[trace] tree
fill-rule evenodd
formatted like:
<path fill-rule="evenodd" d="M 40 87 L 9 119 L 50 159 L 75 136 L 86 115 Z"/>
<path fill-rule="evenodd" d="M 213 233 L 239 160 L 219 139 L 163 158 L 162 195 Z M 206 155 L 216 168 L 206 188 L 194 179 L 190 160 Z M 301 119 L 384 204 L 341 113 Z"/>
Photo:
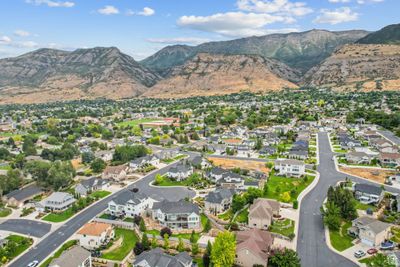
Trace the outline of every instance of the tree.
<path fill-rule="evenodd" d="M 29 156 L 30 155 L 36 155 L 37 153 L 35 146 L 36 139 L 31 136 L 28 135 L 24 137 L 24 139 L 22 149 L 25 154 L 25 155 Z"/>
<path fill-rule="evenodd" d="M 236 242 L 234 234 L 230 232 L 226 231 L 218 234 L 215 240 L 211 253 L 211 261 L 215 267 L 222 267 L 231 266 L 234 264 L 236 252 Z"/>
<path fill-rule="evenodd" d="M 192 230 L 190 238 L 190 242 L 192 243 L 196 242 L 196 234 L 194 230 Z"/>
<path fill-rule="evenodd" d="M 199 252 L 199 245 L 196 243 L 191 243 L 191 247 L 192 255 L 197 255 Z"/>
<path fill-rule="evenodd" d="M 146 147 L 142 145 L 137 145 L 131 146 L 125 145 L 127 146 L 117 146 L 114 153 L 113 158 L 113 162 L 117 162 L 122 164 L 140 157 L 142 157 L 148 154 L 148 151 Z"/>
<path fill-rule="evenodd" d="M 210 220 L 207 218 L 206 222 L 204 226 L 203 232 L 208 233 L 211 229 L 212 228 Z"/>
<path fill-rule="evenodd" d="M 168 235 L 170 237 L 172 234 L 171 228 L 170 230 L 168 227 L 163 227 L 165 228 L 162 228 L 160 232 L 160 236 L 164 238 L 165 235 Z"/>
<path fill-rule="evenodd" d="M 328 202 L 333 202 L 339 209 L 341 218 L 348 220 L 352 220 L 356 218 L 357 217 L 356 206 L 355 208 L 356 202 L 353 195 L 351 191 L 340 186 L 336 186 L 338 187 L 329 187 L 327 196 Z"/>
<path fill-rule="evenodd" d="M 153 234 L 151 242 L 151 246 L 152 248 L 156 248 L 158 246 L 157 239 L 155 234 Z"/>
<path fill-rule="evenodd" d="M 268 266 L 273 267 L 300 267 L 300 260 L 296 252 L 292 250 L 286 248 L 283 250 L 278 250 L 273 252 L 273 256 L 270 257 L 268 261 Z"/>
<path fill-rule="evenodd" d="M 141 218 L 139 225 L 139 227 L 140 231 L 144 233 L 147 229 L 146 230 L 146 226 L 143 218 Z"/>
<path fill-rule="evenodd" d="M 340 215 L 340 209 L 336 206 L 334 202 L 327 202 L 325 206 L 325 209 L 321 207 L 321 213 L 323 217 L 324 224 L 328 226 L 330 230 L 339 230 L 341 222 Z"/>
<path fill-rule="evenodd" d="M 381 253 L 379 253 L 372 257 L 371 258 L 369 262 L 367 264 L 368 267 L 395 267 L 396 265 L 391 262 L 389 257 Z"/>
<path fill-rule="evenodd" d="M 93 172 L 98 173 L 102 172 L 105 168 L 106 167 L 106 163 L 104 162 L 105 161 L 99 158 L 95 158 L 97 159 L 94 159 L 90 166 L 93 171 Z"/>
<path fill-rule="evenodd" d="M 53 189 L 58 190 L 61 188 L 64 188 L 68 186 L 72 182 L 73 178 L 75 175 L 75 171 L 70 161 L 60 162 L 62 161 L 57 161 L 52 164 L 52 165 L 48 172 L 48 177 L 47 186 L 49 186 L 50 185 Z"/>
<path fill-rule="evenodd" d="M 165 234 L 163 238 L 164 238 L 164 249 L 169 249 L 169 238 L 168 234 Z"/>
<path fill-rule="evenodd" d="M 203 263 L 205 267 L 209 267 L 210 265 L 210 263 L 211 259 L 210 259 L 212 251 L 212 246 L 210 241 L 208 241 L 205 253 L 203 255 L 202 260 L 203 258 Z"/>
<path fill-rule="evenodd" d="M 185 249 L 185 247 L 183 241 L 181 237 L 179 237 L 177 248 L 177 249 L 179 252 L 183 252 Z"/>
<path fill-rule="evenodd" d="M 82 156 L 82 162 L 86 164 L 92 162 L 94 159 L 95 158 L 93 153 L 91 152 L 83 152 L 81 158 Z"/>
<path fill-rule="evenodd" d="M 143 246 L 144 250 L 148 250 L 150 248 L 150 244 L 146 233 L 143 233 L 142 237 L 141 242 Z"/>
<path fill-rule="evenodd" d="M 291 198 L 290 193 L 286 191 L 286 192 L 283 193 L 281 199 L 282 197 L 282 201 L 287 202 L 289 202 Z"/>

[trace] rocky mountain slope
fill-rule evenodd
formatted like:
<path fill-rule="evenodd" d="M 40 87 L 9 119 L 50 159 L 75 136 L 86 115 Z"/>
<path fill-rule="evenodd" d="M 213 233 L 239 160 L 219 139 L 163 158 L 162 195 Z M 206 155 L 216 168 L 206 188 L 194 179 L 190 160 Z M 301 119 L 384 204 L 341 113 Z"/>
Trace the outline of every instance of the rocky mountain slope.
<path fill-rule="evenodd" d="M 170 98 L 177 98 L 195 96 L 220 95 L 234 93 L 242 91 L 259 92 L 274 91 L 286 88 L 298 88 L 293 82 L 298 81 L 300 73 L 280 62 L 272 59 L 266 59 L 260 56 L 238 55 L 224 55 L 200 53 L 182 66 L 178 66 L 174 68 L 167 74 L 167 78 L 161 81 L 142 95 L 145 97 Z"/>
<path fill-rule="evenodd" d="M 371 33 L 357 41 L 357 43 L 364 44 L 400 44 L 400 24 L 394 24 L 385 27 L 378 31 Z"/>
<path fill-rule="evenodd" d="M 138 96 L 156 83 L 160 78 L 159 76 L 138 63 L 131 57 L 122 53 L 116 48 L 99 48 L 81 49 L 71 52 L 49 49 L 41 49 L 13 58 L 0 59 L 0 93 L 1 97 L 0 103 L 31 103 L 47 101 L 68 100 L 72 99 L 105 97 L 115 99 Z"/>
<path fill-rule="evenodd" d="M 400 45 L 372 44 L 354 44 L 347 45 L 336 51 L 333 55 L 326 59 L 319 65 L 311 69 L 305 76 L 303 82 L 304 85 L 331 87 L 338 90 L 400 90 Z"/>
<path fill-rule="evenodd" d="M 274 34 L 258 37 L 251 37 L 227 41 L 205 43 L 194 47 L 186 46 L 170 46 L 163 49 L 142 61 L 145 66 L 161 74 L 165 74 L 171 67 L 177 66 L 182 64 L 187 60 L 193 58 L 196 54 L 204 52 L 204 53 L 225 54 L 229 55 L 236 54 L 259 55 L 268 58 L 273 58 L 283 62 L 292 68 L 296 68 L 304 72 L 319 63 L 326 58 L 339 47 L 345 44 L 353 43 L 368 34 L 368 32 L 359 30 L 332 32 L 324 30 L 312 30 L 304 32 L 283 34 Z"/>

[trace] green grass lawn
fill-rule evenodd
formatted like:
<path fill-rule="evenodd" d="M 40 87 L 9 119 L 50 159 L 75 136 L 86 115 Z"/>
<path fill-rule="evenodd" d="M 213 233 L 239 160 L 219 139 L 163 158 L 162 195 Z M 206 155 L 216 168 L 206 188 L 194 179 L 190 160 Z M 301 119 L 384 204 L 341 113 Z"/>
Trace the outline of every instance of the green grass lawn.
<path fill-rule="evenodd" d="M 201 223 L 202 227 L 203 230 L 206 224 L 208 219 L 206 215 L 203 213 L 201 213 L 200 216 Z"/>
<path fill-rule="evenodd" d="M 218 218 L 223 220 L 226 221 L 230 221 L 232 218 L 234 214 L 233 213 L 231 209 L 229 209 L 223 213 L 218 215 Z"/>
<path fill-rule="evenodd" d="M 33 240 L 32 239 L 17 235 L 11 235 L 6 238 L 9 242 L 13 242 L 16 244 L 15 249 L 10 255 L 9 254 L 8 260 L 12 260 L 13 259 L 24 252 L 26 250 L 33 244 Z M 4 248 L 7 248 L 7 244 L 6 247 Z"/>
<path fill-rule="evenodd" d="M 0 208 L 0 217 L 5 217 L 9 216 L 12 212 L 13 211 L 9 208 Z"/>
<path fill-rule="evenodd" d="M 107 191 L 96 191 L 92 193 L 91 192 L 90 196 L 96 199 L 100 199 L 105 197 L 111 194 L 111 192 Z"/>
<path fill-rule="evenodd" d="M 356 203 L 356 209 L 362 210 L 366 211 L 369 208 L 373 211 L 375 212 L 377 209 L 377 207 L 373 205 L 365 204 L 362 203 L 358 201 Z"/>
<path fill-rule="evenodd" d="M 68 208 L 68 209 L 60 213 L 51 213 L 42 218 L 42 220 L 56 223 L 58 222 L 62 222 L 72 217 L 75 213 L 72 209 L 73 208 Z"/>
<path fill-rule="evenodd" d="M 138 238 L 134 231 L 125 229 L 117 228 L 115 230 L 115 236 L 116 234 L 115 240 L 117 240 L 121 238 L 123 238 L 123 240 L 121 246 L 117 248 L 112 251 L 105 253 L 101 256 L 102 258 L 111 260 L 115 260 L 119 261 L 124 259 L 134 247 L 136 243 L 138 240 Z"/>
<path fill-rule="evenodd" d="M 343 223 L 340 230 L 338 231 L 333 231 L 329 230 L 329 232 L 331 244 L 335 249 L 339 251 L 343 251 L 353 246 L 352 242 L 353 238 L 347 234 L 347 230 L 351 227 L 351 222 L 347 222 Z"/>
<path fill-rule="evenodd" d="M 3 165 L 5 166 L 0 166 L 0 170 L 7 170 L 8 171 L 12 169 L 10 165 Z"/>
<path fill-rule="evenodd" d="M 186 155 L 179 155 L 175 157 L 176 158 L 166 159 L 163 160 L 161 161 L 168 164 L 178 160 L 186 157 Z"/>
<path fill-rule="evenodd" d="M 248 216 L 249 212 L 248 209 L 245 209 L 239 213 L 238 214 L 235 219 L 235 222 L 242 223 L 247 223 L 248 221 Z"/>
<path fill-rule="evenodd" d="M 61 254 L 66 250 L 77 244 L 77 240 L 70 240 L 63 244 L 60 249 L 57 250 L 54 254 L 54 255 L 49 258 L 40 265 L 40 267 L 47 267 L 53 259 L 60 257 Z"/>
<path fill-rule="evenodd" d="M 143 123 L 145 123 L 157 121 L 156 119 L 138 119 L 136 120 L 126 121 L 118 123 L 117 122 L 117 126 L 122 127 L 130 126 L 131 127 L 138 126 Z"/>
<path fill-rule="evenodd" d="M 267 186 L 268 184 L 268 192 L 263 197 L 269 198 L 288 203 L 292 202 L 297 199 L 298 195 L 309 185 L 311 184 L 315 177 L 316 176 L 307 176 L 307 179 L 301 178 L 290 178 L 272 175 L 268 179 Z M 288 200 L 282 198 L 285 192 L 288 192 L 290 195 L 290 199 Z M 291 193 L 292 189 L 294 191 Z"/>
<path fill-rule="evenodd" d="M 281 221 L 274 221 L 272 225 L 270 226 L 269 231 L 272 232 L 280 234 L 284 236 L 288 237 L 293 234 L 294 234 L 294 229 L 295 225 L 293 220 L 287 219 L 285 219 Z"/>

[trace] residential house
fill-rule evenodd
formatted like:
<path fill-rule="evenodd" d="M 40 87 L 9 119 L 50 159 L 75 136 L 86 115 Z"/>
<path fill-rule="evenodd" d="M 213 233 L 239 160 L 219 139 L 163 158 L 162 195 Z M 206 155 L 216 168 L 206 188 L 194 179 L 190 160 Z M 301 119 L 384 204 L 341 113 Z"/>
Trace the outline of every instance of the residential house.
<path fill-rule="evenodd" d="M 211 144 L 207 145 L 207 150 L 212 152 L 216 155 L 222 155 L 226 153 L 226 150 L 227 146 L 223 144 Z"/>
<path fill-rule="evenodd" d="M 103 150 L 99 150 L 101 151 L 96 151 L 94 154 L 96 158 L 99 158 L 106 162 L 108 162 L 112 160 L 113 158 L 113 151 Z"/>
<path fill-rule="evenodd" d="M 53 259 L 49 265 L 49 267 L 92 267 L 92 262 L 91 253 L 85 249 L 79 246 L 75 246 L 65 251 L 60 255 L 60 257 Z"/>
<path fill-rule="evenodd" d="M 236 243 L 237 241 L 235 264 L 245 267 L 262 266 L 267 267 L 267 264 L 274 238 L 269 232 L 258 229 L 251 229 L 244 231 L 240 231 L 236 233 Z"/>
<path fill-rule="evenodd" d="M 228 171 L 219 167 L 215 167 L 213 168 L 207 172 L 207 176 L 211 181 L 216 182 L 223 178 L 223 174 L 227 172 L 229 172 Z"/>
<path fill-rule="evenodd" d="M 231 205 L 233 196 L 234 195 L 234 191 L 229 189 L 218 189 L 214 191 L 209 193 L 206 197 L 204 201 L 205 207 L 205 211 L 211 214 L 217 215 L 216 214 L 222 213 L 229 209 Z"/>
<path fill-rule="evenodd" d="M 125 196 L 117 198 L 112 199 L 108 204 L 107 208 L 106 213 L 115 216 L 122 216 L 132 218 L 136 216 L 141 215 L 147 210 L 152 208 L 155 200 L 139 192 L 135 193 L 128 192 Z"/>
<path fill-rule="evenodd" d="M 370 164 L 373 158 L 374 157 L 364 152 L 360 152 L 352 151 L 348 153 L 345 156 L 347 162 L 353 164 Z"/>
<path fill-rule="evenodd" d="M 275 147 L 271 146 L 264 146 L 260 149 L 259 154 L 265 156 L 269 156 L 273 155 L 277 153 L 277 149 Z"/>
<path fill-rule="evenodd" d="M 129 164 L 130 171 L 136 171 L 146 166 L 153 165 L 151 166 L 156 166 L 160 164 L 160 159 L 157 157 L 153 155 L 146 155 L 148 156 L 141 157 L 134 160 L 129 163 Z"/>
<path fill-rule="evenodd" d="M 121 181 L 125 179 L 126 179 L 127 173 L 127 167 L 124 165 L 121 165 L 117 166 L 107 166 L 105 170 L 103 172 L 102 177 L 105 179 L 111 179 L 117 182 Z"/>
<path fill-rule="evenodd" d="M 164 200 L 163 201 L 154 203 L 152 210 L 152 218 L 157 221 L 163 226 L 165 226 L 171 229 L 195 229 L 200 228 L 200 212 L 199 208 L 196 204 L 182 200 L 176 202 Z"/>
<path fill-rule="evenodd" d="M 91 178 L 84 180 L 83 180 L 78 184 L 75 186 L 74 190 L 76 195 L 85 197 L 89 194 L 96 191 L 103 190 L 107 189 L 109 187 L 110 183 L 108 179 L 103 179 L 95 177 L 91 177 Z"/>
<path fill-rule="evenodd" d="M 55 212 L 58 212 L 63 211 L 68 208 L 74 204 L 76 200 L 72 194 L 64 192 L 54 192 L 48 197 L 36 203 L 36 208 L 41 212 L 43 212 L 47 210 Z"/>
<path fill-rule="evenodd" d="M 181 252 L 176 255 L 171 255 L 164 253 L 161 248 L 156 248 L 149 251 L 146 251 L 137 256 L 136 257 L 133 263 L 133 267 L 191 267 L 193 260 L 187 252 Z"/>
<path fill-rule="evenodd" d="M 111 224 L 99 222 L 91 222 L 85 224 L 77 233 L 77 237 L 79 241 L 79 245 L 89 250 L 94 250 L 98 248 L 107 244 L 110 240 L 114 238 L 115 234 L 113 227 Z"/>
<path fill-rule="evenodd" d="M 32 184 L 25 187 L 10 192 L 2 197 L 2 201 L 13 207 L 21 207 L 28 202 L 32 200 L 37 196 L 43 195 L 43 191 L 37 186 L 33 184 Z"/>
<path fill-rule="evenodd" d="M 244 181 L 243 177 L 239 174 L 232 172 L 229 171 L 222 174 L 222 179 L 218 180 L 217 184 L 221 187 L 223 188 L 230 189 L 243 189 L 244 185 Z"/>
<path fill-rule="evenodd" d="M 190 164 L 194 167 L 198 169 L 206 169 L 212 167 L 210 161 L 205 158 L 201 156 L 195 156 L 190 162 Z"/>
<path fill-rule="evenodd" d="M 186 179 L 191 175 L 193 174 L 193 168 L 189 165 L 181 163 L 180 163 L 175 166 L 170 168 L 166 174 L 169 178 L 172 178 L 178 181 L 181 181 Z"/>
<path fill-rule="evenodd" d="M 361 202 L 361 203 L 368 204 L 377 204 L 383 199 L 384 195 L 384 191 L 382 187 L 369 184 L 360 183 L 356 183 L 358 184 L 355 184 L 354 189 L 355 198 Z"/>
<path fill-rule="evenodd" d="M 400 153 L 380 153 L 379 156 L 379 161 L 383 167 L 395 167 L 400 166 Z"/>
<path fill-rule="evenodd" d="M 352 227 L 348 228 L 348 233 L 360 239 L 361 243 L 373 247 L 377 246 L 383 242 L 390 237 L 390 233 L 391 225 L 370 217 L 363 216 L 352 221 Z"/>
<path fill-rule="evenodd" d="M 171 148 L 173 149 L 164 149 L 156 153 L 156 156 L 161 160 L 165 160 L 172 159 L 178 156 L 179 155 L 179 151 L 175 148 Z"/>
<path fill-rule="evenodd" d="M 273 220 L 273 217 L 279 215 L 280 208 L 280 204 L 278 201 L 267 199 L 261 198 L 257 198 L 259 199 L 254 200 L 253 204 L 249 207 L 248 224 L 249 227 L 267 230 L 270 226 Z"/>
<path fill-rule="evenodd" d="M 293 159 L 280 159 L 275 162 L 275 170 L 279 171 L 278 172 L 278 175 L 294 177 L 299 177 L 305 174 L 305 163 L 301 161 Z"/>

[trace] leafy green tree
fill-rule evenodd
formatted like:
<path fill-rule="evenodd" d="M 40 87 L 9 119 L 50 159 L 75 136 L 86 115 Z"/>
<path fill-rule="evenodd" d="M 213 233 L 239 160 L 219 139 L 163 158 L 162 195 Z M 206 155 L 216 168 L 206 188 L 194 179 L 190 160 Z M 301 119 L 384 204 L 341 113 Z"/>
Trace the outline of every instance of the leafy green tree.
<path fill-rule="evenodd" d="M 157 239 L 155 234 L 153 234 L 151 242 L 151 246 L 152 248 L 156 248 L 158 246 Z"/>
<path fill-rule="evenodd" d="M 213 245 L 211 253 L 211 261 L 215 267 L 224 267 L 231 266 L 234 264 L 236 252 L 236 242 L 234 234 L 230 232 L 226 231 L 218 234 Z"/>
<path fill-rule="evenodd" d="M 145 231 L 146 233 L 147 228 L 146 230 L 146 226 L 143 217 L 140 221 L 139 227 L 140 231 L 144 233 Z"/>
<path fill-rule="evenodd" d="M 93 172 L 98 173 L 102 172 L 105 168 L 106 167 L 106 163 L 104 162 L 105 161 L 99 158 L 97 158 L 93 160 L 90 166 L 93 171 Z"/>
<path fill-rule="evenodd" d="M 212 226 L 211 225 L 211 221 L 207 218 L 206 222 L 204 226 L 203 232 L 207 233 L 211 230 Z"/>
<path fill-rule="evenodd" d="M 178 242 L 177 249 L 179 252 L 183 252 L 185 249 L 185 247 L 183 241 L 181 237 L 179 237 Z"/>
<path fill-rule="evenodd" d="M 144 250 L 148 250 L 150 247 L 150 243 L 149 241 L 146 233 L 143 233 L 142 236 L 141 242 L 143 246 Z"/>
<path fill-rule="evenodd" d="M 379 253 L 372 257 L 371 258 L 369 262 L 368 260 L 367 266 L 370 267 L 395 267 L 396 265 L 392 262 L 391 261 L 389 257 L 381 253 Z"/>
<path fill-rule="evenodd" d="M 199 245 L 196 243 L 191 243 L 191 247 L 192 255 L 197 255 L 199 252 Z"/>
<path fill-rule="evenodd" d="M 330 230 L 339 230 L 341 222 L 340 213 L 340 209 L 336 206 L 334 202 L 327 202 L 325 206 L 325 209 L 321 207 L 321 211 L 323 218 L 324 224 L 328 226 Z"/>
<path fill-rule="evenodd" d="M 81 158 L 82 156 L 82 162 L 86 164 L 89 163 L 91 163 L 95 158 L 93 153 L 91 152 L 83 152 Z"/>
<path fill-rule="evenodd" d="M 280 250 L 274 251 L 273 256 L 270 257 L 268 261 L 268 266 L 275 267 L 300 267 L 300 260 L 296 252 L 292 250 L 285 248 L 284 250 Z"/>

